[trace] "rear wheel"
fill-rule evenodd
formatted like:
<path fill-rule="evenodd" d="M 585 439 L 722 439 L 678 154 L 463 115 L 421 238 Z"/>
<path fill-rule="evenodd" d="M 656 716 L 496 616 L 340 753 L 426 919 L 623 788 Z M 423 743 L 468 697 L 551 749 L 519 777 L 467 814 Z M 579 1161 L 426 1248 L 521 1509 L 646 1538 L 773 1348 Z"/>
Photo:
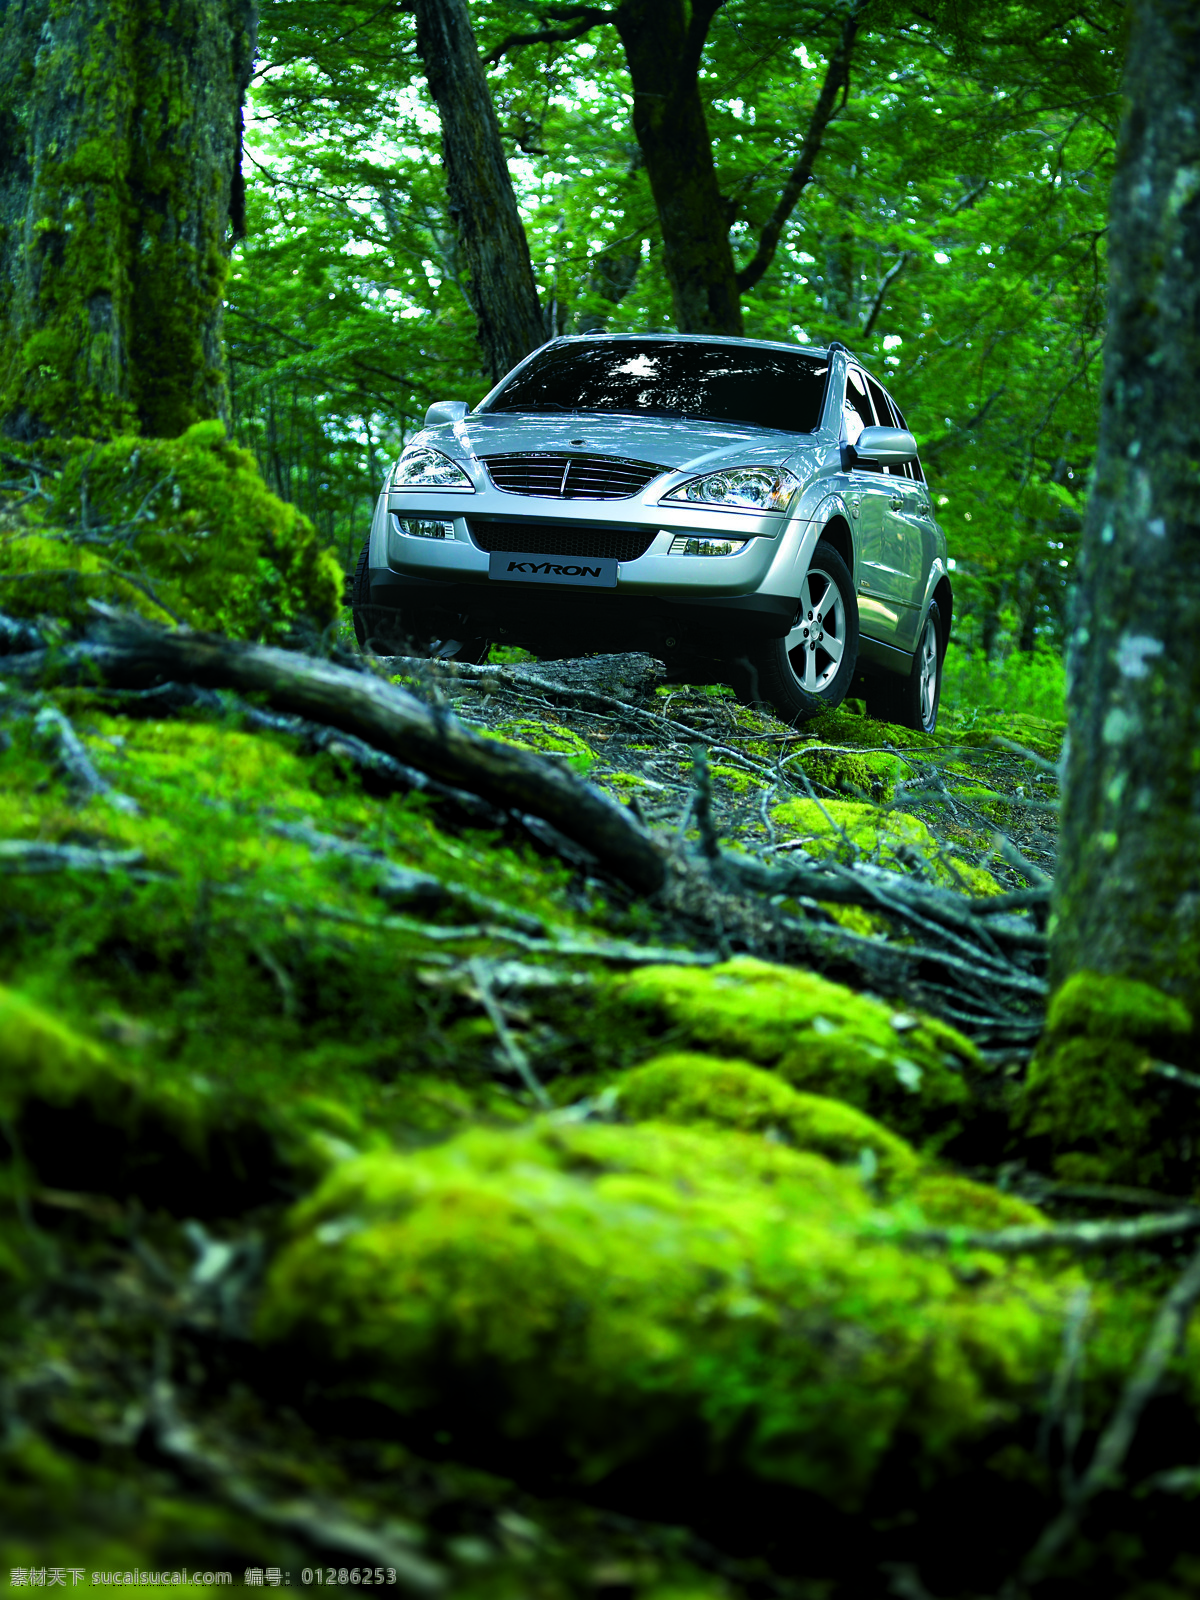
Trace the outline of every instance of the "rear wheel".
<path fill-rule="evenodd" d="M 796 617 L 788 634 L 752 649 L 741 663 L 750 682 L 744 686 L 751 700 L 768 703 L 785 722 L 794 724 L 838 707 L 844 698 L 854 677 L 859 647 L 859 616 L 853 581 L 844 560 L 831 543 L 819 541 L 801 588 Z"/>
<path fill-rule="evenodd" d="M 874 682 L 868 696 L 868 710 L 875 718 L 919 731 L 932 733 L 936 729 L 940 699 L 944 653 L 942 642 L 940 614 L 936 602 L 931 602 L 909 673 L 904 675 L 881 674 Z"/>
<path fill-rule="evenodd" d="M 438 637 L 416 617 L 395 608 L 373 605 L 370 598 L 369 539 L 364 543 L 357 562 L 352 588 L 352 616 L 357 643 L 364 652 L 379 655 L 415 654 L 476 664 L 485 662 L 491 644 L 486 638 L 474 636 Z"/>

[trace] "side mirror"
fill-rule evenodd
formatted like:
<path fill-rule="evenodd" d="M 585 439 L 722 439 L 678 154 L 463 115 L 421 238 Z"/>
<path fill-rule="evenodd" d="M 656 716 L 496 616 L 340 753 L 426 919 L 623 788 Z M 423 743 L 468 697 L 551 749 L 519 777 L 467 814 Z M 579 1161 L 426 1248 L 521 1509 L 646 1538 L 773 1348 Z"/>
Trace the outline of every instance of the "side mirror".
<path fill-rule="evenodd" d="M 429 406 L 425 415 L 423 426 L 428 428 L 442 424 L 458 422 L 466 416 L 470 408 L 467 402 L 452 400 L 435 402 Z"/>
<path fill-rule="evenodd" d="M 911 433 L 904 429 L 882 426 L 865 427 L 852 448 L 855 456 L 860 459 L 876 462 L 881 466 L 899 465 L 915 459 L 918 453 L 916 443 Z"/>

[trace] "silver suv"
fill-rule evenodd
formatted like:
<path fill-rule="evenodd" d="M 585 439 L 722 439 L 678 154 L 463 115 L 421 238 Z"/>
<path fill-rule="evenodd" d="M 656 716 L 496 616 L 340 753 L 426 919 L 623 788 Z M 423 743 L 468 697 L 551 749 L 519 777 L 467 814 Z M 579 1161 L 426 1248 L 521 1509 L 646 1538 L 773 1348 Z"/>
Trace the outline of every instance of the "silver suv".
<path fill-rule="evenodd" d="M 934 728 L 952 608 L 946 545 L 905 420 L 878 381 L 839 343 L 823 351 L 748 339 L 666 334 L 557 338 L 528 356 L 473 409 L 461 401 L 437 402 L 387 477 L 354 578 L 353 611 L 359 643 L 380 653 L 432 648 L 441 655 L 480 660 L 490 640 L 521 645 L 543 657 L 637 648 L 655 654 L 684 674 L 726 681 L 792 723 L 838 705 L 854 684 L 874 713 L 916 728 Z"/>

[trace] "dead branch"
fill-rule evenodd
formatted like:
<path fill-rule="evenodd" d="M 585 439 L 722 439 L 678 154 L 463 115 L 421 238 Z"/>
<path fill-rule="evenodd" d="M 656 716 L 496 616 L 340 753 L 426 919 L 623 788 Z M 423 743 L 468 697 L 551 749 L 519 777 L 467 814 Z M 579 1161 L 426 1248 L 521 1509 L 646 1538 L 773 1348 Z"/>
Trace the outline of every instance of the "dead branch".
<path fill-rule="evenodd" d="M 26 620 L 14 618 L 0 611 L 0 655 L 38 650 L 45 647 L 46 641 L 37 627 Z"/>
<path fill-rule="evenodd" d="M 1091 1305 L 1091 1285 L 1083 1284 L 1074 1291 L 1067 1312 L 1063 1333 L 1062 1352 L 1054 1374 L 1038 1434 L 1037 1451 L 1042 1460 L 1049 1461 L 1051 1441 L 1055 1433 L 1059 1434 L 1063 1446 L 1060 1477 L 1064 1499 L 1069 1498 L 1075 1490 L 1074 1460 L 1083 1424 L 1082 1385 L 1086 1327 Z"/>
<path fill-rule="evenodd" d="M 1181 1069 L 1170 1064 L 1157 1061 L 1149 1061 L 1143 1069 L 1147 1074 L 1178 1082 L 1190 1089 L 1200 1091 L 1200 1075 Z"/>
<path fill-rule="evenodd" d="M 102 691 L 97 698 L 129 717 L 149 717 L 195 709 L 218 715 L 238 715 L 251 730 L 281 733 L 297 738 L 307 750 L 326 752 L 353 765 L 378 791 L 403 793 L 414 792 L 428 794 L 451 805 L 467 821 L 477 825 L 495 827 L 504 824 L 506 814 L 467 791 L 444 784 L 339 729 L 300 717 L 265 711 L 228 692 L 220 697 L 213 691 L 185 683 L 168 682 L 145 691 L 110 689 Z"/>
<path fill-rule="evenodd" d="M 768 866 L 749 854 L 725 852 L 721 858 L 735 878 L 765 894 L 806 895 L 816 900 L 873 907 L 927 928 L 932 923 L 979 941 L 984 936 L 994 952 L 998 943 L 1043 951 L 1046 939 L 1036 927 L 1010 914 L 1025 903 L 1008 896 L 969 898 L 870 863 L 858 862 L 851 866 L 831 859 L 804 865 Z"/>
<path fill-rule="evenodd" d="M 431 908 L 446 904 L 462 904 L 480 915 L 505 921 L 534 936 L 544 936 L 547 927 L 542 919 L 520 911 L 460 884 L 443 881 L 435 876 L 395 864 L 381 853 L 317 830 L 306 824 L 277 821 L 269 823 L 272 832 L 307 847 L 315 855 L 335 855 L 360 862 L 374 869 L 378 878 L 376 893 L 391 906 L 409 904 Z"/>
<path fill-rule="evenodd" d="M 88 848 L 71 844 L 53 844 L 40 841 L 14 840 L 0 840 L 0 874 L 24 875 L 68 871 L 111 873 L 121 871 L 130 871 L 141 866 L 146 859 L 142 851 L 134 849 L 125 851 Z"/>
<path fill-rule="evenodd" d="M 1002 1255 L 1016 1255 L 1066 1249 L 1074 1253 L 1087 1253 L 1121 1249 L 1155 1240 L 1177 1237 L 1200 1230 L 1200 1208 L 1190 1207 L 1173 1212 L 1147 1215 L 1124 1221 L 1101 1221 L 1041 1227 L 1015 1227 L 993 1231 L 974 1231 L 961 1228 L 936 1228 L 910 1231 L 903 1236 L 906 1243 L 941 1247 L 985 1250 Z"/>
<path fill-rule="evenodd" d="M 296 1538 L 309 1548 L 327 1551 L 369 1566 L 383 1566 L 395 1572 L 397 1584 L 408 1593 L 422 1597 L 443 1593 L 447 1579 L 441 1569 L 412 1551 L 386 1531 L 371 1529 L 342 1510 L 310 1499 L 272 1500 L 237 1468 L 233 1461 L 202 1445 L 196 1430 L 184 1421 L 175 1406 L 173 1388 L 165 1378 L 153 1383 L 148 1410 L 154 1442 L 159 1452 L 188 1477 L 231 1506 L 263 1524 Z"/>
<path fill-rule="evenodd" d="M 535 755 L 471 732 L 456 717 L 372 676 L 281 649 L 239 643 L 216 636 L 123 624 L 108 627 L 103 638 L 68 645 L 52 655 L 44 650 L 6 659 L 5 674 L 26 682 L 103 683 L 118 687 L 146 688 L 171 679 L 264 694 L 271 705 L 336 727 L 445 782 L 469 789 L 495 804 L 542 818 L 594 854 L 618 878 L 643 893 L 659 890 L 667 873 L 663 853 L 654 840 L 624 808 L 568 770 Z"/>
<path fill-rule="evenodd" d="M 1023 1563 L 1018 1578 L 1007 1590 L 1013 1597 L 1045 1577 L 1053 1560 L 1076 1535 L 1088 1503 L 1099 1493 L 1117 1486 L 1125 1459 L 1147 1404 L 1157 1391 L 1170 1361 L 1179 1353 L 1195 1305 L 1200 1298 L 1200 1252 L 1198 1248 L 1162 1302 L 1138 1361 L 1098 1442 L 1087 1470 L 1058 1515 L 1045 1529 Z"/>
<path fill-rule="evenodd" d="M 50 748 L 54 758 L 82 799 L 102 798 L 115 809 L 129 815 L 140 815 L 140 809 L 133 799 L 115 790 L 98 772 L 68 718 L 54 706 L 46 705 L 39 710 L 34 721 L 35 735 Z"/>
<path fill-rule="evenodd" d="M 538 1105 L 544 1109 L 549 1109 L 552 1103 L 534 1071 L 528 1057 L 511 1032 L 502 1009 L 493 992 L 486 966 L 480 960 L 470 960 L 468 967 L 478 998 L 494 1029 L 502 1051 L 510 1066 Z"/>

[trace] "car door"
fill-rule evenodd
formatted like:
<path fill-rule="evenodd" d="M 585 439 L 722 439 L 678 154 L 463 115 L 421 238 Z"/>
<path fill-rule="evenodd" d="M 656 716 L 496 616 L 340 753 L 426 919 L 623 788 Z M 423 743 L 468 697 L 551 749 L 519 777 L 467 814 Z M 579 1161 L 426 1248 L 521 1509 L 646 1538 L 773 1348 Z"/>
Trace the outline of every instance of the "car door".
<path fill-rule="evenodd" d="M 935 539 L 930 498 L 916 459 L 888 471 L 888 495 L 883 514 L 879 579 L 883 596 L 898 608 L 897 643 L 908 649 L 914 649 L 921 622 L 928 576 L 935 553 Z M 905 427 L 903 417 L 877 382 L 869 377 L 867 382 L 874 409 L 884 425 Z"/>
<path fill-rule="evenodd" d="M 896 643 L 902 612 L 891 595 L 896 585 L 887 579 L 884 521 L 890 495 L 891 478 L 877 462 L 856 458 L 850 473 L 849 503 L 855 520 L 856 572 L 861 632 L 885 642 Z M 854 446 L 863 428 L 877 424 L 865 374 L 854 365 L 847 366 L 843 420 L 844 442 Z M 884 425 L 890 425 L 890 415 L 884 415 Z"/>

